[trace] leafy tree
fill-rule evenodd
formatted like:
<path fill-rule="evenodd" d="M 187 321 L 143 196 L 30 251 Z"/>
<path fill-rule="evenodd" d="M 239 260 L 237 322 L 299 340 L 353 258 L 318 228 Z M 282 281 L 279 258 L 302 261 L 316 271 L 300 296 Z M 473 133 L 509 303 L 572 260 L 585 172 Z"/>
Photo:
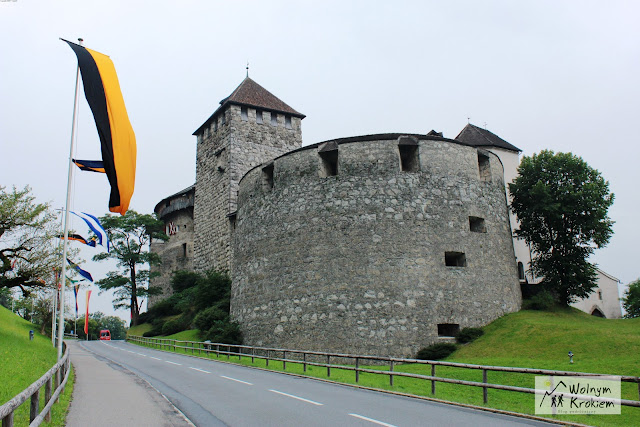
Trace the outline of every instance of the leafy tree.
<path fill-rule="evenodd" d="M 633 318 L 640 317 L 640 279 L 638 279 L 633 282 L 629 284 L 628 290 L 626 291 L 623 299 L 622 300 L 624 308 L 626 312 L 625 317 L 628 318 Z"/>
<path fill-rule="evenodd" d="M 138 322 L 139 312 L 139 303 L 138 299 L 161 293 L 159 288 L 148 286 L 149 280 L 149 270 L 142 270 L 142 266 L 160 264 L 160 259 L 158 255 L 149 251 L 148 246 L 152 239 L 168 240 L 168 238 L 164 232 L 164 224 L 153 215 L 140 214 L 130 209 L 124 216 L 114 215 L 101 216 L 100 221 L 108 235 L 111 243 L 111 250 L 94 256 L 94 261 L 101 261 L 107 259 L 115 259 L 121 270 L 109 272 L 106 278 L 95 282 L 101 290 L 115 290 L 114 308 L 129 308 L 131 315 L 131 324 L 135 326 Z"/>
<path fill-rule="evenodd" d="M 11 305 L 13 300 L 13 297 L 9 288 L 4 287 L 0 287 L 0 305 L 4 306 L 6 308 L 11 309 Z"/>
<path fill-rule="evenodd" d="M 569 153 L 561 153 L 545 150 L 530 157 L 524 157 L 518 169 L 519 176 L 508 186 L 512 199 L 511 208 L 518 218 L 520 226 L 515 235 L 522 238 L 531 246 L 533 253 L 531 269 L 536 276 L 543 277 L 541 285 L 554 296 L 558 303 L 565 305 L 588 296 L 596 285 L 596 267 L 586 260 L 594 250 L 607 244 L 612 234 L 612 222 L 607 214 L 615 196 L 609 192 L 609 183 L 603 179 L 599 172 L 589 166 L 581 158 Z"/>
<path fill-rule="evenodd" d="M 0 288 L 8 288 L 19 287 L 25 296 L 30 290 L 46 287 L 46 279 L 52 279 L 53 269 L 59 264 L 60 259 L 56 254 L 56 240 L 57 223 L 55 215 L 47 204 L 35 203 L 35 198 L 30 194 L 31 190 L 28 186 L 19 191 L 14 187 L 12 191 L 5 191 L 5 187 L 0 187 Z"/>

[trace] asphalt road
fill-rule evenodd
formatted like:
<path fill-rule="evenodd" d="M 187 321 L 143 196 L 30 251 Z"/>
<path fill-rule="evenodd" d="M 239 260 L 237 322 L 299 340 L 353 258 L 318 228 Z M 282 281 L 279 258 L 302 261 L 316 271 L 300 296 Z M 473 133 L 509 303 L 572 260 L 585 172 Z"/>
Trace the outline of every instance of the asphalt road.
<path fill-rule="evenodd" d="M 120 341 L 103 342 L 94 341 L 79 343 L 82 347 L 102 358 L 117 363 L 147 381 L 163 394 L 197 426 L 433 426 L 549 426 L 550 424 L 526 419 L 378 392 L 369 391 L 346 386 L 180 355 L 151 349 Z"/>

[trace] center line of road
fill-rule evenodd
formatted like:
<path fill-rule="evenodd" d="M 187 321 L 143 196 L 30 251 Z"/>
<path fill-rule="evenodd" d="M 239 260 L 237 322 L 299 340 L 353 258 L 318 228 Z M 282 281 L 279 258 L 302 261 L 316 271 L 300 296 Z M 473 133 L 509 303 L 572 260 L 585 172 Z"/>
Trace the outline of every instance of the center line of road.
<path fill-rule="evenodd" d="M 292 398 L 309 403 L 319 406 L 321 406 L 324 404 L 310 400 L 293 395 L 275 390 L 271 389 L 269 391 Z"/>
<path fill-rule="evenodd" d="M 139 353 L 135 353 L 141 356 L 146 357 L 146 355 Z"/>
<path fill-rule="evenodd" d="M 391 427 L 396 427 L 396 426 L 370 418 L 366 417 L 356 414 L 351 413 L 349 415 L 360 419 L 374 423 L 382 426 Z"/>
<path fill-rule="evenodd" d="M 181 364 L 170 361 L 167 360 L 166 363 L 169 363 L 175 365 L 182 366 Z"/>
<path fill-rule="evenodd" d="M 161 359 L 156 357 L 150 356 L 149 357 L 156 360 L 163 360 Z"/>
<path fill-rule="evenodd" d="M 226 376 L 222 375 L 220 375 L 220 377 L 237 382 L 242 383 L 248 385 L 252 385 L 254 384 L 244 381 L 240 380 Z"/>
<path fill-rule="evenodd" d="M 211 372 L 197 368 L 193 367 L 190 367 L 188 368 L 194 370 L 199 371 L 205 373 L 210 374 Z"/>

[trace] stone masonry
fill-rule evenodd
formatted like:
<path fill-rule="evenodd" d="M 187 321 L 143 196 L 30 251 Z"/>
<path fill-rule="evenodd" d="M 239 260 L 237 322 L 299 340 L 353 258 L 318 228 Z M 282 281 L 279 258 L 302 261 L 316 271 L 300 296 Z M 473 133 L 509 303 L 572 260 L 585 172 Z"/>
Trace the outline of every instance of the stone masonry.
<path fill-rule="evenodd" d="M 484 325 L 504 314 L 520 309 L 521 297 L 510 231 L 501 164 L 495 155 L 444 138 L 428 136 L 375 135 L 334 141 L 306 147 L 273 160 L 273 171 L 260 166 L 248 172 L 240 182 L 233 252 L 232 317 L 240 323 L 247 344 L 364 354 L 411 356 L 420 348 L 448 337 L 458 328 Z M 337 175 L 326 176 L 322 150 L 337 151 Z M 413 167 L 408 159 L 403 167 L 401 145 L 412 138 L 415 142 Z"/>

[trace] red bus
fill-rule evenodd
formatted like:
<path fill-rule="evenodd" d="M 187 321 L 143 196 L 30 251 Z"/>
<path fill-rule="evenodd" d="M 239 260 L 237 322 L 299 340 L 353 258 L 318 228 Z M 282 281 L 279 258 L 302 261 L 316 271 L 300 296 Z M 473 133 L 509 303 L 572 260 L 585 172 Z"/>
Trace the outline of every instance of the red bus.
<path fill-rule="evenodd" d="M 100 340 L 111 340 L 111 337 L 110 330 L 106 329 L 100 331 Z"/>

